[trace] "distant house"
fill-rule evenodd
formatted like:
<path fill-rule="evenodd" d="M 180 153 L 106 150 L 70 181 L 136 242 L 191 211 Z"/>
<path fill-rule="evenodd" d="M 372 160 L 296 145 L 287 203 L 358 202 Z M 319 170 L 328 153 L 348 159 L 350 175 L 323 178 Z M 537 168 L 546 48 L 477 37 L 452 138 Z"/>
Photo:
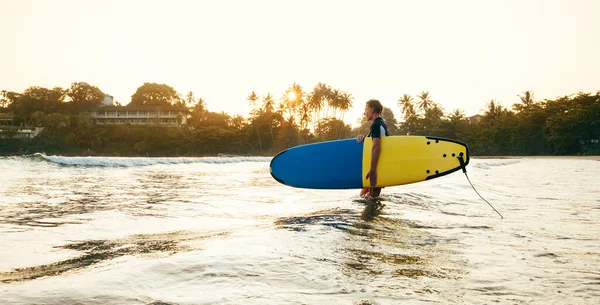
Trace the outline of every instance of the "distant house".
<path fill-rule="evenodd" d="M 477 123 L 481 122 L 481 121 L 483 117 L 483 115 L 478 114 L 467 118 L 467 121 L 470 123 Z"/>
<path fill-rule="evenodd" d="M 15 138 L 33 138 L 37 136 L 40 132 L 44 130 L 44 127 L 24 127 L 14 126 L 14 113 L 0 113 L 0 139 Z"/>
<path fill-rule="evenodd" d="M 137 106 L 114 106 L 100 106 L 97 110 L 90 113 L 90 114 L 96 125 L 150 125 L 164 127 L 180 127 L 187 124 L 187 119 L 188 109 L 184 107 L 170 106 L 151 106 L 147 105 Z"/>
<path fill-rule="evenodd" d="M 39 127 L 21 128 L 17 127 L 7 128 L 1 128 L 0 126 L 0 138 L 4 139 L 9 138 L 33 138 L 37 136 L 40 132 L 44 130 L 44 127 Z"/>
<path fill-rule="evenodd" d="M 0 125 L 13 125 L 14 118 L 14 114 L 12 113 L 0 113 Z"/>

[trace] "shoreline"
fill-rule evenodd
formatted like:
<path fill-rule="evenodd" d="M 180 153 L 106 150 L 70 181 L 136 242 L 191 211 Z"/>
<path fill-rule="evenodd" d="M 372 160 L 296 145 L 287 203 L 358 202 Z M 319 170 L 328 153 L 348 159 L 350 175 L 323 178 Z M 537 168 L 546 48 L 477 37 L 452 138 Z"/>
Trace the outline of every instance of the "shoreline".
<path fill-rule="evenodd" d="M 110 158 L 191 158 L 214 157 L 273 157 L 277 154 L 246 154 L 224 153 L 211 153 L 201 154 L 179 155 L 175 155 L 167 154 L 163 155 L 159 154 L 142 155 L 124 154 L 76 154 L 72 153 L 60 154 L 47 154 L 44 152 L 35 152 L 37 153 L 17 154 L 0 154 L 0 157 L 12 157 L 31 156 L 40 154 L 46 156 L 69 157 L 92 157 L 99 158 L 103 157 Z"/>
<path fill-rule="evenodd" d="M 215 157 L 268 157 L 272 158 L 277 154 L 242 154 L 220 153 L 214 154 L 183 155 L 152 155 L 148 156 L 138 155 L 122 155 L 108 154 L 104 155 L 100 154 L 96 155 L 88 154 L 50 154 L 46 156 L 72 157 L 94 157 L 99 158 L 103 157 L 112 158 L 116 157 L 119 158 L 192 158 Z M 561 155 L 557 156 L 551 155 L 527 156 L 508 156 L 505 155 L 501 156 L 469 156 L 473 159 L 570 159 L 587 160 L 600 161 L 600 155 Z M 41 153 L 36 153 L 32 154 L 8 154 L 4 155 L 0 154 L 0 157 L 8 157 L 29 156 Z"/>

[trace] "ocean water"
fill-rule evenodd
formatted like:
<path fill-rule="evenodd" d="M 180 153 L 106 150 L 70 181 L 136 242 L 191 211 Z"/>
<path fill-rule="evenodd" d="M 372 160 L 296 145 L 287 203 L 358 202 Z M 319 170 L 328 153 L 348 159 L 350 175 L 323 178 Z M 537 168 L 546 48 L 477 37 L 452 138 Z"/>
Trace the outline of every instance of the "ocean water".
<path fill-rule="evenodd" d="M 599 304 L 600 300 L 600 161 L 574 158 L 472 159 L 466 170 L 476 190 L 504 216 L 504 220 L 477 195 L 461 171 L 426 182 L 385 188 L 379 200 L 368 200 L 358 197 L 359 190 L 306 190 L 283 186 L 271 178 L 268 168 L 270 157 L 150 158 L 65 157 L 38 155 L 0 158 L 0 304 L 414 304 Z"/>

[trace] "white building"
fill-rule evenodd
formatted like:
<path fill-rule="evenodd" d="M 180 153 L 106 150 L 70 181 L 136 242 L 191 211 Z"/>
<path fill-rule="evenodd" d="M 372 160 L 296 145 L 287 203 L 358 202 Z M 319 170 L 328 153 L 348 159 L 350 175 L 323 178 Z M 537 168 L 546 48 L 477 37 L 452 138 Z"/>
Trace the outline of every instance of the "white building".
<path fill-rule="evenodd" d="M 96 125 L 150 125 L 166 127 L 180 127 L 187 124 L 187 117 L 188 109 L 184 107 L 168 106 L 152 106 L 144 105 L 142 106 L 106 106 L 98 108 L 96 111 L 90 113 Z"/>
<path fill-rule="evenodd" d="M 0 139 L 15 138 L 33 138 L 37 136 L 40 132 L 44 130 L 44 127 L 32 127 L 30 128 L 20 128 L 16 129 L 0 128 Z"/>

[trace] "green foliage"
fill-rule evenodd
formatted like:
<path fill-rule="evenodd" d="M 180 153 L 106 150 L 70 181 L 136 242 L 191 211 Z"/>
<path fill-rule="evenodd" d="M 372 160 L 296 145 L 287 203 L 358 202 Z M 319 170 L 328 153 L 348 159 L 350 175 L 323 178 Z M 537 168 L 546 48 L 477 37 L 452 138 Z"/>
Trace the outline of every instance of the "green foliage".
<path fill-rule="evenodd" d="M 85 82 L 75 82 L 77 83 L 72 83 L 70 88 L 67 92 L 67 96 L 69 96 L 72 102 L 76 103 L 87 102 L 101 102 L 104 97 L 104 93 L 97 87 L 89 84 Z"/>
<path fill-rule="evenodd" d="M 140 86 L 132 96 L 130 104 L 131 106 L 146 105 L 160 106 L 175 105 L 184 106 L 185 102 L 178 94 L 175 89 L 165 84 L 149 83 L 147 82 Z"/>
<path fill-rule="evenodd" d="M 27 96 L 33 99 L 55 104 L 64 102 L 66 95 L 67 91 L 59 87 L 54 87 L 53 89 L 49 89 L 37 86 L 32 86 L 34 87 L 30 87 L 23 92 L 23 96 Z"/>
<path fill-rule="evenodd" d="M 344 123 L 343 121 L 336 118 L 324 118 L 319 120 L 315 129 L 315 135 L 319 141 L 325 141 L 341 139 L 347 138 L 351 137 L 351 126 Z"/>
<path fill-rule="evenodd" d="M 390 135 L 398 135 L 400 132 L 399 125 L 392 110 L 384 106 L 384 110 L 381 115 L 382 118 L 385 122 L 387 126 Z M 360 135 L 366 136 L 370 131 L 370 127 L 373 121 L 367 121 L 366 117 L 362 117 L 358 122 L 359 126 L 352 130 L 351 134 L 355 136 Z"/>
<path fill-rule="evenodd" d="M 64 103 L 65 91 L 60 88 L 48 89 L 35 86 L 27 89 L 12 103 L 10 105 L 8 110 L 14 112 L 16 122 L 22 125 L 27 126 L 39 125 L 42 124 L 42 118 L 44 114 L 64 111 Z"/>
<path fill-rule="evenodd" d="M 421 94 L 418 106 L 410 95 L 403 95 L 398 102 L 405 118 L 399 125 L 400 134 L 431 135 L 446 137 L 467 142 L 473 155 L 553 155 L 598 154 L 598 140 L 600 136 L 600 91 L 594 95 L 579 92 L 574 98 L 567 96 L 541 102 L 535 101 L 532 91 L 526 91 L 519 97 L 521 102 L 513 105 L 514 112 L 504 107 L 494 100 L 489 102 L 482 118 L 465 118 L 461 110 L 455 110 L 447 116 L 436 109 L 437 105 L 429 100 L 429 94 Z"/>
<path fill-rule="evenodd" d="M 67 96 L 72 100 L 66 105 L 70 113 L 77 114 L 86 111 L 92 111 L 98 107 L 102 102 L 104 98 L 105 94 L 97 87 L 91 85 L 85 82 L 75 82 L 77 83 L 72 83 L 70 88 L 67 92 Z"/>
<path fill-rule="evenodd" d="M 190 110 L 177 118 L 188 123 L 181 128 L 169 128 L 152 125 L 95 125 L 91 112 L 96 111 L 104 95 L 100 89 L 84 82 L 76 82 L 67 90 L 55 87 L 51 89 L 33 86 L 21 93 L 0 91 L 0 111 L 14 116 L 13 126 L 3 127 L 5 137 L 15 135 L 19 126 L 28 127 L 46 127 L 35 139 L 0 139 L 0 154 L 23 154 L 43 151 L 49 154 L 147 156 L 237 154 L 271 154 L 300 144 L 348 138 L 367 134 L 371 123 L 362 118 L 355 130 L 343 122 L 343 115 L 353 103 L 351 94 L 319 82 L 311 92 L 305 92 L 301 86 L 295 83 L 289 86 L 277 100 L 271 93 L 261 95 L 253 91 L 246 97 L 253 109 L 247 118 L 237 115 L 209 111 L 204 100 L 189 92 L 184 101 L 172 87 L 163 84 L 145 83 L 137 89 L 129 105 L 185 106 Z M 402 120 L 398 121 L 392 109 L 385 106 L 382 114 L 391 135 L 424 135 L 445 137 L 467 142 L 473 155 L 549 155 L 600 154 L 600 92 L 595 94 L 581 93 L 538 102 L 531 91 L 526 91 L 518 96 L 518 102 L 509 109 L 492 99 L 488 102 L 483 115 L 467 118 L 459 108 L 446 115 L 442 106 L 434 101 L 428 91 L 423 91 L 415 98 L 405 93 L 398 101 Z"/>
<path fill-rule="evenodd" d="M 43 121 L 44 122 L 43 126 L 50 128 L 59 129 L 64 129 L 70 127 L 71 123 L 70 122 L 70 117 L 67 115 L 59 113 L 51 113 L 44 116 Z"/>

